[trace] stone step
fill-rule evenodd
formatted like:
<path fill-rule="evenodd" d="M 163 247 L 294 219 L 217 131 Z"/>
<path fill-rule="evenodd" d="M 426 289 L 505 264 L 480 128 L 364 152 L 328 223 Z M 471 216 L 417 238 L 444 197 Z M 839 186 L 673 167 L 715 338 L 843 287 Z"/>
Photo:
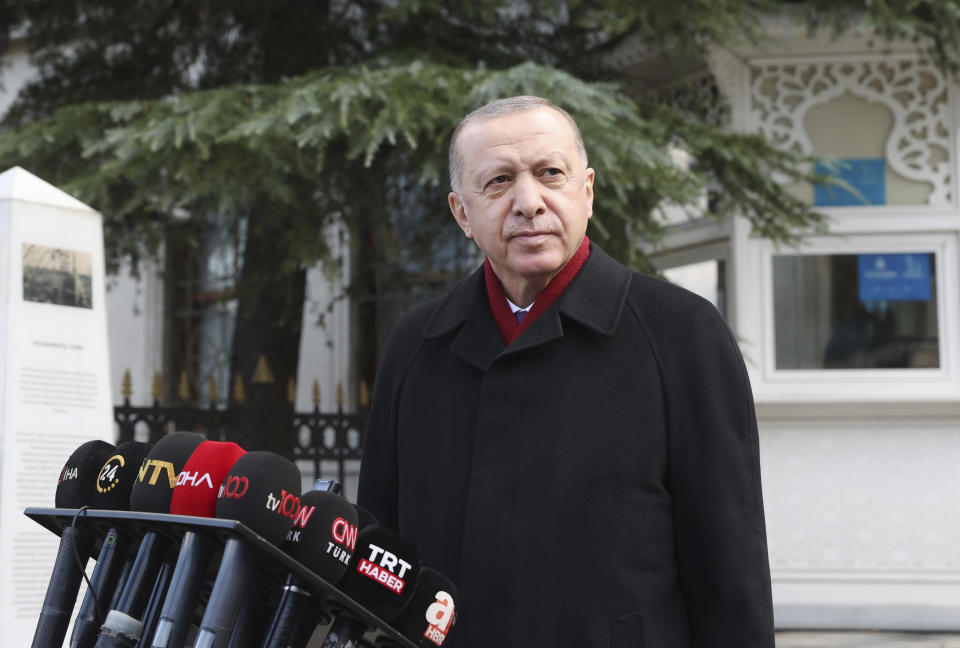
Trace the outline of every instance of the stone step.
<path fill-rule="evenodd" d="M 858 632 L 800 632 L 784 631 L 776 633 L 776 648 L 960 648 L 960 634 L 924 633 Z"/>

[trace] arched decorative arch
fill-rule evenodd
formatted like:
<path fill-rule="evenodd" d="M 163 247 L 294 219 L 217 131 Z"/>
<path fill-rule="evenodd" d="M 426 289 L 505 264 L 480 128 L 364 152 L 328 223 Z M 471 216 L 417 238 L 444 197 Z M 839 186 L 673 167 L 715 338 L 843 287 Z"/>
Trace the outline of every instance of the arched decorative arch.
<path fill-rule="evenodd" d="M 893 113 L 894 124 L 885 144 L 885 160 L 895 172 L 908 179 L 933 184 L 926 202 L 930 205 L 947 205 L 952 201 L 951 174 L 953 151 L 948 81 L 942 72 L 932 64 L 915 56 L 890 56 L 883 58 L 755 63 L 750 68 L 749 111 L 757 131 L 782 148 L 805 154 L 814 153 L 812 142 L 804 129 L 804 119 L 808 111 L 848 92 L 860 98 L 883 105 Z"/>

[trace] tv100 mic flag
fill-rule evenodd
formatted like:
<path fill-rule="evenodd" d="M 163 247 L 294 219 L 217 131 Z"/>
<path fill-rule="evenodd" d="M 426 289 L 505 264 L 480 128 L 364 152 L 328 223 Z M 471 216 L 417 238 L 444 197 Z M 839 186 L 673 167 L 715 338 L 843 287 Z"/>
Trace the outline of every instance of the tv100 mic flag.
<path fill-rule="evenodd" d="M 280 544 L 299 513 L 301 506 L 299 491 L 301 480 L 300 470 L 290 461 L 273 453 L 262 451 L 251 451 L 239 458 L 229 472 L 220 489 L 216 509 L 217 518 L 237 520 L 272 544 Z M 237 621 L 237 613 L 246 597 L 254 590 L 256 565 L 255 549 L 247 542 L 237 537 L 230 537 L 226 542 L 214 585 L 200 625 L 194 648 L 221 648 L 226 645 Z"/>
<path fill-rule="evenodd" d="M 159 617 L 150 645 L 154 648 L 182 648 L 192 623 L 194 610 L 199 600 L 202 587 L 216 548 L 212 542 L 196 532 L 187 531 L 183 537 L 175 566 Z M 215 517 L 217 497 L 224 480 L 235 463 L 246 452 L 238 445 L 231 442 L 205 441 L 198 446 L 179 473 L 170 504 L 170 513 L 202 517 Z"/>
<path fill-rule="evenodd" d="M 356 508 L 340 495 L 328 491 L 312 490 L 302 495 L 300 511 L 281 548 L 312 572 L 331 584 L 336 584 L 346 571 L 355 548 L 358 532 Z M 316 599 L 303 587 L 298 577 L 291 574 L 285 582 L 281 598 L 262 644 L 262 648 L 295 648 L 306 643 L 318 623 L 322 621 L 316 613 L 324 602 Z"/>
<path fill-rule="evenodd" d="M 156 531 L 150 530 L 143 534 L 132 567 L 116 602 L 102 628 L 96 644 L 97 648 L 106 648 L 116 644 L 114 624 L 122 620 L 123 628 L 138 628 L 142 631 L 142 619 L 152 597 L 162 596 L 168 584 L 172 566 L 166 559 L 171 546 L 171 540 Z M 201 435 L 190 432 L 175 432 L 162 437 L 152 448 L 142 462 L 130 494 L 130 509 L 135 512 L 152 513 L 169 513 L 171 499 L 177 476 L 193 452 L 206 439 Z"/>
<path fill-rule="evenodd" d="M 130 565 L 129 548 L 132 537 L 127 533 L 122 533 L 116 528 L 110 528 L 105 535 L 91 578 L 91 587 L 87 590 L 74 623 L 70 641 L 70 648 L 90 648 L 94 643 L 121 578 L 124 567 Z M 152 446 L 147 443 L 132 441 L 120 444 L 101 467 L 96 478 L 90 506 L 95 509 L 124 511 L 129 510 L 130 494 L 140 466 Z"/>
<path fill-rule="evenodd" d="M 32 648 L 59 648 L 63 642 L 83 575 L 83 569 L 93 550 L 95 539 L 93 532 L 72 525 L 63 529 L 56 559 L 46 592 L 32 643 Z M 69 457 L 61 470 L 55 494 L 55 507 L 60 508 L 78 509 L 90 505 L 98 471 L 105 461 L 115 449 L 113 445 L 100 439 L 82 443 Z"/>
<path fill-rule="evenodd" d="M 352 598 L 381 620 L 389 623 L 399 617 L 413 597 L 420 569 L 419 551 L 413 542 L 380 525 L 374 524 L 361 529 L 358 535 L 356 547 L 347 571 L 338 584 L 340 591 Z M 358 617 L 344 610 L 333 623 L 321 648 L 345 648 L 356 646 L 368 626 Z"/>

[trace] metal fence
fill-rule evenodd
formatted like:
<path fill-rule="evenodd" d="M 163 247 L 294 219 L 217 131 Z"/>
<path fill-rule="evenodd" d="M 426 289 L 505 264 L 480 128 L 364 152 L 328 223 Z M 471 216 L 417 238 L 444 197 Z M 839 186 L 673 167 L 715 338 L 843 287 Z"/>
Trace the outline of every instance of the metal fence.
<path fill-rule="evenodd" d="M 337 409 L 331 412 L 321 412 L 319 389 L 315 380 L 313 387 L 313 409 L 309 411 L 294 411 L 295 384 L 289 383 L 287 389 L 287 402 L 280 412 L 268 412 L 270 420 L 277 421 L 289 434 L 288 447 L 306 482 L 318 479 L 337 479 L 348 492 L 354 492 L 361 454 L 368 396 L 365 384 L 360 385 L 359 412 L 345 413 L 342 384 L 337 390 Z M 154 375 L 153 404 L 149 406 L 135 406 L 130 403 L 131 389 L 129 371 L 123 379 L 123 403 L 114 407 L 114 417 L 117 427 L 117 443 L 135 440 L 153 442 L 173 431 L 197 431 L 211 440 L 236 440 L 236 433 L 245 419 L 264 417 L 257 404 L 267 401 L 248 397 L 243 383 L 238 380 L 234 385 L 233 396 L 228 405 L 219 405 L 215 383 L 211 379 L 209 399 L 213 405 L 205 408 L 184 403 L 167 405 L 160 402 L 161 381 L 159 375 Z M 181 400 L 186 401 L 187 390 L 181 389 Z M 259 387 L 253 383 L 249 388 L 255 392 Z"/>

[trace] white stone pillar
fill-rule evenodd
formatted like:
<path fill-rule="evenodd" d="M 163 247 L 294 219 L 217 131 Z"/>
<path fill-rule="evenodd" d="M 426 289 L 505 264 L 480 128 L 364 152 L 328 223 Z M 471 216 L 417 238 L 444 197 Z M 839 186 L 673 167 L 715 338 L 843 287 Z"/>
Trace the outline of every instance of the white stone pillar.
<path fill-rule="evenodd" d="M 22 514 L 26 507 L 52 507 L 59 474 L 69 455 L 83 442 L 93 439 L 114 440 L 106 319 L 104 255 L 101 214 L 17 166 L 0 175 L 0 584 L 0 625 L 3 645 L 24 646 L 31 642 L 57 550 L 58 538 Z"/>

